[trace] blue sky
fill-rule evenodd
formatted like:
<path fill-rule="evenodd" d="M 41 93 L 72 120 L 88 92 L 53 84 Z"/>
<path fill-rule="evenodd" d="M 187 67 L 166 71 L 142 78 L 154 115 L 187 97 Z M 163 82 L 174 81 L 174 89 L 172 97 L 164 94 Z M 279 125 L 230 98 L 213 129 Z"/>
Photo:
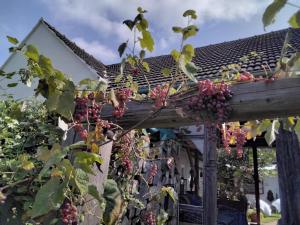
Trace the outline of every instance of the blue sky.
<path fill-rule="evenodd" d="M 272 1 L 268 0 L 50 0 L 25 0 L 27 1 L 18 0 L 6 1 L 1 1 L 0 14 L 0 65 L 2 65 L 9 55 L 8 50 L 9 44 L 6 39 L 6 35 L 14 36 L 21 40 L 26 36 L 41 17 L 57 28 L 58 30 L 106 64 L 115 63 L 120 61 L 117 52 L 117 48 L 120 43 L 127 40 L 130 35 L 127 28 L 122 23 L 123 20 L 134 17 L 137 6 L 142 6 L 149 11 L 146 16 L 149 20 L 151 29 L 156 41 L 156 50 L 148 56 L 163 54 L 168 54 L 173 48 L 177 48 L 179 44 L 179 36 L 171 32 L 171 27 L 175 25 L 183 25 L 185 22 L 181 16 L 184 10 L 191 8 L 197 11 L 199 17 L 196 23 L 200 28 L 200 33 L 189 41 L 196 47 L 232 40 L 272 31 L 288 27 L 287 21 L 289 17 L 296 9 L 288 5 L 279 15 L 275 24 L 269 27 L 264 32 L 261 20 L 262 14 L 267 5 Z"/>

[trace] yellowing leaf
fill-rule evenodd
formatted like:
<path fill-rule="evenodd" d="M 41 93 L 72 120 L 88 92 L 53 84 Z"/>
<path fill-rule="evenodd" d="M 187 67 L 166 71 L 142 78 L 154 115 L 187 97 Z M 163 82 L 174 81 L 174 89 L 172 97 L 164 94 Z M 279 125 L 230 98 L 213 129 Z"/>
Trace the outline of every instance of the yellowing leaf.
<path fill-rule="evenodd" d="M 27 171 L 31 170 L 35 167 L 33 163 L 34 162 L 28 161 L 24 161 L 26 162 L 23 162 L 21 167 L 25 170 Z"/>
<path fill-rule="evenodd" d="M 91 152 L 94 153 L 98 154 L 99 152 L 99 148 L 97 144 L 96 143 L 92 143 L 91 148 Z"/>
<path fill-rule="evenodd" d="M 56 168 L 54 168 L 51 172 L 51 177 L 62 177 L 63 175 L 62 171 Z"/>

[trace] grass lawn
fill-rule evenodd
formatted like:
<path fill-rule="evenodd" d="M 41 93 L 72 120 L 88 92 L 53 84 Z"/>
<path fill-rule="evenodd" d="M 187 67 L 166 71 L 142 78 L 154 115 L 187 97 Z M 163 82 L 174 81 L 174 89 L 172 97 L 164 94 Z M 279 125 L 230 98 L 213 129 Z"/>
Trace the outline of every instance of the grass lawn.
<path fill-rule="evenodd" d="M 281 215 L 279 214 L 273 213 L 275 214 L 271 214 L 273 215 L 267 217 L 263 217 L 261 223 L 266 223 L 276 221 L 280 219 L 281 217 Z"/>

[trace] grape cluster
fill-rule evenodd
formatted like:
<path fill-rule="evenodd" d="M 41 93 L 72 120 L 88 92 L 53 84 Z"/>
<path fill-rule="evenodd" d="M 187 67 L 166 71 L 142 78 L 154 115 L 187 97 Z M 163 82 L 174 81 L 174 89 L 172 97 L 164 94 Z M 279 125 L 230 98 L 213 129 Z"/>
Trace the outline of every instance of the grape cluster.
<path fill-rule="evenodd" d="M 144 216 L 144 223 L 147 225 L 155 225 L 156 223 L 156 219 L 154 213 L 150 211 L 151 212 L 146 212 Z"/>
<path fill-rule="evenodd" d="M 233 139 L 235 143 L 236 147 L 237 157 L 240 158 L 243 156 L 243 146 L 246 142 L 246 131 L 243 129 L 239 128 L 235 128 L 231 130 L 227 129 L 226 125 L 222 130 L 222 139 L 223 145 L 225 149 L 228 153 L 229 154 L 231 153 L 230 142 L 231 139 Z"/>
<path fill-rule="evenodd" d="M 118 89 L 116 93 L 116 97 L 118 101 L 118 106 L 114 107 L 114 110 L 112 114 L 117 118 L 121 118 L 124 114 L 126 109 L 126 104 L 129 100 L 132 95 L 132 90 L 128 88 L 121 88 L 123 89 Z"/>
<path fill-rule="evenodd" d="M 123 169 L 124 173 L 129 174 L 132 172 L 133 168 L 133 163 L 130 159 L 130 155 L 132 148 L 132 139 L 130 133 L 127 134 L 121 137 L 119 146 L 117 148 L 119 152 L 121 161 L 121 165 Z"/>
<path fill-rule="evenodd" d="M 156 109 L 160 109 L 162 107 L 166 105 L 166 98 L 168 94 L 169 86 L 167 85 L 162 85 L 164 86 L 158 85 L 153 89 L 151 90 L 150 94 L 150 98 L 154 100 L 155 102 L 155 107 Z"/>
<path fill-rule="evenodd" d="M 150 167 L 150 169 L 147 181 L 149 183 L 147 184 L 152 184 L 153 180 L 153 178 L 157 175 L 158 169 L 158 167 L 156 163 L 152 163 Z"/>
<path fill-rule="evenodd" d="M 204 80 L 198 82 L 198 94 L 190 99 L 188 106 L 190 110 L 198 112 L 205 111 L 210 115 L 212 115 L 212 119 L 218 123 L 225 121 L 229 117 L 232 110 L 228 102 L 232 97 L 232 93 L 228 85 L 223 82 L 219 83 L 214 83 L 210 80 Z M 204 118 L 207 119 L 209 118 Z"/>
<path fill-rule="evenodd" d="M 234 138 L 235 136 L 236 143 L 237 157 L 240 158 L 243 156 L 243 146 L 246 142 L 246 133 L 243 129 L 239 128 L 236 128 L 233 132 Z"/>
<path fill-rule="evenodd" d="M 78 214 L 77 209 L 75 206 L 70 203 L 66 203 L 62 206 L 61 213 L 61 218 L 63 223 L 69 225 L 74 224 L 72 223 L 77 223 Z"/>

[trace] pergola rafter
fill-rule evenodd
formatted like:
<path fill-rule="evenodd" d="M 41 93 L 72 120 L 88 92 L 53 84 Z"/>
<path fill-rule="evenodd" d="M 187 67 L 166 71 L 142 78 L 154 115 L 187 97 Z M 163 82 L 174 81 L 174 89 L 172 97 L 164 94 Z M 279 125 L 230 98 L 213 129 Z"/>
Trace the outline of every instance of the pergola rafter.
<path fill-rule="evenodd" d="M 232 85 L 233 97 L 230 103 L 233 110 L 229 121 L 242 121 L 258 119 L 284 117 L 300 114 L 300 78 L 289 78 L 287 79 L 283 79 L 271 81 L 259 81 L 255 82 L 239 83 Z M 169 107 L 163 109 L 152 117 L 146 120 L 137 127 L 141 128 L 162 127 L 176 127 L 181 126 L 194 125 L 195 121 L 190 118 L 181 116 L 176 112 L 180 108 L 184 108 L 189 96 L 194 96 L 197 92 L 197 88 L 195 87 L 182 96 L 173 95 L 170 99 L 172 102 Z M 116 121 L 123 127 L 130 127 L 143 120 L 150 115 L 154 110 L 152 102 L 148 101 L 139 102 L 133 101 L 128 103 L 128 109 L 124 116 Z M 114 120 L 111 115 L 112 110 L 112 106 L 108 106 L 102 110 L 103 118 Z"/>

